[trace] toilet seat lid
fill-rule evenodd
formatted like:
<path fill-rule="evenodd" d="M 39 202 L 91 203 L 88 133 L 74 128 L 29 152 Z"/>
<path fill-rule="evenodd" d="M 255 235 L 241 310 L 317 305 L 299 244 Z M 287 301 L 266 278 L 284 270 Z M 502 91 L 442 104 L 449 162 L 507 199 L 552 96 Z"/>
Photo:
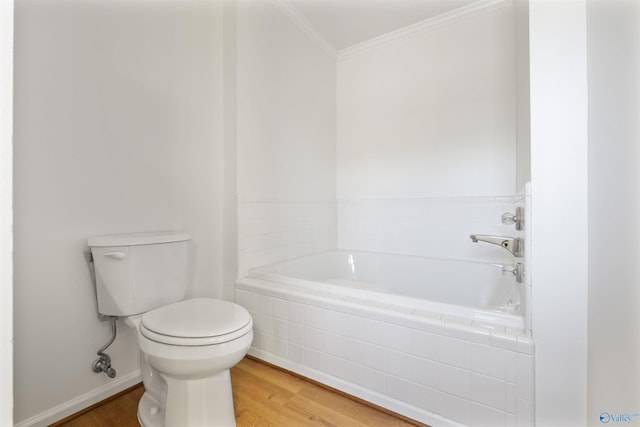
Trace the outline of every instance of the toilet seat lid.
<path fill-rule="evenodd" d="M 217 299 L 203 298 L 197 298 L 182 301 L 152 310 L 143 314 L 141 321 L 141 331 L 143 335 L 152 340 L 169 344 L 184 345 L 209 345 L 229 341 L 245 334 L 251 329 L 252 319 L 246 309 L 234 303 Z"/>

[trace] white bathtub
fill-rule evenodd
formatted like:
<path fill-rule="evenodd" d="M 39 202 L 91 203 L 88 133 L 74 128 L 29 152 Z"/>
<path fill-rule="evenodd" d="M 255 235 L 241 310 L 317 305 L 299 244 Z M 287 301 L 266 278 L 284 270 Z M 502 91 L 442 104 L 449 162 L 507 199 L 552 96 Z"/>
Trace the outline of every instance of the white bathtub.
<path fill-rule="evenodd" d="M 250 311 L 254 320 L 254 341 L 250 354 L 401 414 L 434 426 L 487 425 L 533 425 L 534 401 L 533 380 L 534 348 L 529 331 L 524 329 L 523 316 L 515 309 L 520 303 L 514 278 L 502 275 L 502 265 L 361 252 L 332 251 L 254 269 L 236 282 L 236 301 Z"/>
<path fill-rule="evenodd" d="M 372 303 L 391 305 L 408 309 L 417 309 L 434 313 L 462 317 L 491 324 L 520 329 L 524 328 L 523 317 L 520 312 L 520 292 L 513 276 L 502 274 L 503 264 L 448 260 L 420 257 L 356 251 L 332 251 L 250 270 L 248 277 L 259 278 L 282 284 L 323 292 L 330 295 L 356 297 Z"/>

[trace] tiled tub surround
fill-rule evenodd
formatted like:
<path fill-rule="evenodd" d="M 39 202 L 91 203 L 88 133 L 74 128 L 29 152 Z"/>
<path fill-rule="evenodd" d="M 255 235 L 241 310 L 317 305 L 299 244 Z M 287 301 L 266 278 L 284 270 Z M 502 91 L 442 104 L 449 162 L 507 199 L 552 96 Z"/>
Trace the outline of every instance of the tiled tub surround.
<path fill-rule="evenodd" d="M 492 318 L 487 317 L 479 310 L 361 290 L 355 295 L 352 288 L 317 282 L 315 288 L 310 282 L 258 269 L 236 283 L 236 301 L 251 311 L 255 324 L 255 338 L 250 354 L 430 425 L 514 426 L 533 425 L 534 409 L 534 388 L 533 384 L 534 348 L 528 333 L 511 322 L 518 316 L 498 314 Z"/>
<path fill-rule="evenodd" d="M 276 197 L 264 198 L 244 196 L 239 196 L 238 209 L 238 268 L 240 278 L 252 267 L 270 264 L 293 258 L 320 252 L 335 248 L 337 244 L 336 200 L 310 200 L 288 199 Z"/>
<path fill-rule="evenodd" d="M 472 244 L 469 238 L 469 234 L 515 235 L 514 226 L 501 224 L 501 215 L 506 212 L 514 212 L 515 206 L 524 204 L 524 196 L 505 196 L 503 197 L 453 197 L 374 199 L 359 199 L 339 198 L 337 202 L 338 248 L 356 250 L 456 259 L 498 262 L 506 262 L 512 259 L 509 253 L 498 247 L 482 244 Z"/>
<path fill-rule="evenodd" d="M 236 285 L 236 300 L 251 311 L 255 324 L 255 338 L 250 354 L 433 426 L 462 425 L 483 426 L 525 426 L 534 424 L 534 347 L 530 335 L 531 324 L 529 310 L 531 279 L 527 274 L 525 283 L 519 286 L 523 316 L 461 306 L 472 305 L 460 298 L 453 304 L 373 293 L 361 289 L 361 280 L 347 279 L 346 288 L 329 283 L 325 265 L 302 272 L 283 271 L 285 260 L 342 248 L 440 259 L 440 266 L 458 266 L 442 274 L 432 270 L 431 277 L 441 277 L 440 285 L 453 282 L 452 277 L 466 277 L 467 290 L 453 292 L 460 297 L 498 271 L 490 264 L 511 264 L 515 260 L 503 249 L 489 245 L 471 243 L 469 233 L 517 236 L 514 227 L 501 224 L 500 215 L 524 204 L 525 196 L 503 197 L 456 197 L 397 199 L 340 199 L 332 201 L 293 201 L 239 197 L 239 279 Z M 259 267 L 276 263 L 281 272 Z M 397 271 L 398 282 L 407 282 L 407 275 Z"/>

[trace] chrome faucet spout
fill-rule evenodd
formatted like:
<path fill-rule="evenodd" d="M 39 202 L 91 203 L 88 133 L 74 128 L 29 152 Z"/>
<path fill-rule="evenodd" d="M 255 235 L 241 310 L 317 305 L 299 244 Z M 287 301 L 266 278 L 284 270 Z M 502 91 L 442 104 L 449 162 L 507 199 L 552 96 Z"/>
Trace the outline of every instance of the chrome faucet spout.
<path fill-rule="evenodd" d="M 492 244 L 503 247 L 511 253 L 516 257 L 522 257 L 524 250 L 524 246 L 523 242 L 521 238 L 517 238 L 501 236 L 481 235 L 472 234 L 470 237 L 473 243 L 484 242 Z"/>

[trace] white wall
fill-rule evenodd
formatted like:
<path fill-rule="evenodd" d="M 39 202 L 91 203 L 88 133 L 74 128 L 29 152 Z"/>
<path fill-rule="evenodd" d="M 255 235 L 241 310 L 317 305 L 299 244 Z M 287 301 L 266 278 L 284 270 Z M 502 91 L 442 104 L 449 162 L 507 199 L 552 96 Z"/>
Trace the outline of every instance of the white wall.
<path fill-rule="evenodd" d="M 118 338 L 108 351 L 119 376 L 114 380 L 90 370 L 96 351 L 109 337 L 109 326 L 97 320 L 94 291 L 84 255 L 87 237 L 99 234 L 169 229 L 187 230 L 193 234 L 196 257 L 195 281 L 188 291 L 192 295 L 221 295 L 222 212 L 222 136 L 221 2 L 115 2 L 21 1 L 16 4 L 15 67 L 15 422 L 47 424 L 115 391 L 108 387 L 137 381 L 138 352 L 132 331 L 121 325 Z"/>
<path fill-rule="evenodd" d="M 600 414 L 604 412 L 615 414 L 640 412 L 640 314 L 638 307 L 640 298 L 640 199 L 640 85 L 640 2 L 633 0 L 619 1 L 587 0 L 587 23 L 589 99 L 589 300 L 588 406 L 587 419 L 589 425 L 601 425 Z M 630 425 L 640 425 L 640 417 L 634 417 Z"/>
<path fill-rule="evenodd" d="M 515 6 L 510 6 L 433 26 L 404 38 L 395 39 L 367 50 L 347 56 L 338 62 L 338 150 L 337 154 L 338 198 L 396 198 L 511 195 L 516 193 L 516 101 Z"/>
<path fill-rule="evenodd" d="M 587 90 L 585 0 L 569 0 L 565 1 L 534 1 L 530 2 L 531 124 L 532 211 L 532 298 L 533 330 L 536 347 L 536 424 L 541 427 L 550 426 L 586 426 L 587 400 L 587 305 L 588 268 L 587 185 Z"/>
<path fill-rule="evenodd" d="M 442 17 L 420 23 L 420 29 L 392 34 L 340 54 L 338 59 L 337 150 L 338 244 L 341 248 L 437 257 L 509 263 L 514 258 L 500 247 L 471 243 L 469 233 L 512 235 L 514 226 L 502 226 L 500 219 L 503 212 L 514 212 L 516 189 L 517 113 L 529 98 L 517 96 L 526 91 L 518 85 L 516 45 L 516 4 L 504 1 L 456 18 Z M 520 150 L 519 160 L 525 161 L 526 150 Z"/>
<path fill-rule="evenodd" d="M 521 191 L 525 184 L 531 180 L 531 149 L 530 126 L 530 77 L 529 72 L 530 68 L 529 55 L 529 0 L 515 0 L 516 65 L 517 102 L 516 113 L 516 129 L 517 134 L 516 141 L 516 190 Z"/>
<path fill-rule="evenodd" d="M 335 197 L 335 61 L 324 52 L 292 23 L 272 2 L 246 0 L 238 3 L 237 40 L 237 85 L 238 191 L 243 198 L 252 196 L 312 199 Z"/>
<path fill-rule="evenodd" d="M 287 17 L 274 1 L 238 1 L 237 14 L 237 144 L 239 211 L 239 275 L 249 267 L 334 247 L 336 243 L 335 208 L 335 142 L 336 134 L 335 101 L 336 93 L 335 60 L 324 51 Z"/>
<path fill-rule="evenodd" d="M 13 1 L 0 1 L 0 95 L 0 152 L 0 378 L 0 425 L 7 426 L 13 425 L 13 270 L 12 260 L 13 242 L 12 174 L 13 170 L 12 153 L 13 118 L 13 28 L 13 14 L 14 8 Z"/>
<path fill-rule="evenodd" d="M 223 225 L 222 229 L 223 239 L 222 260 L 223 281 L 222 298 L 229 300 L 234 300 L 235 284 L 238 268 L 238 209 L 237 186 L 237 108 L 236 79 L 237 69 L 236 65 L 237 17 L 237 1 L 224 1 L 223 6 L 223 90 L 224 94 L 223 101 L 223 190 Z"/>

